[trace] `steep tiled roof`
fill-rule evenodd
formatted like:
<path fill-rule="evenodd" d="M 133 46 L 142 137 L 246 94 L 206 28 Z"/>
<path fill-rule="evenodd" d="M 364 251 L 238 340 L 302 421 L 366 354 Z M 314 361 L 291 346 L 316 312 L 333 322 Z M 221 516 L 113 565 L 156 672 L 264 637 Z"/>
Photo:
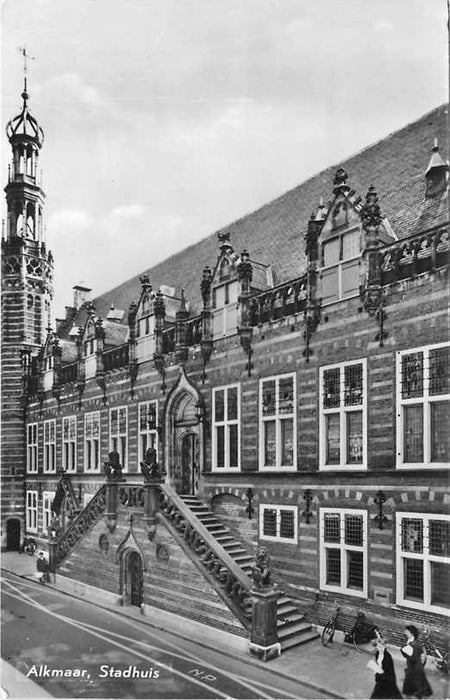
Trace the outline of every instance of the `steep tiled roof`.
<path fill-rule="evenodd" d="M 304 237 L 311 212 L 316 209 L 321 195 L 326 200 L 332 198 L 333 178 L 338 167 L 343 167 L 348 174 L 348 183 L 363 199 L 371 183 L 376 187 L 383 216 L 387 217 L 394 231 L 400 239 L 416 231 L 419 220 L 423 230 L 448 220 L 448 199 L 425 201 L 425 174 L 434 140 L 438 138 L 442 157 L 448 161 L 448 136 L 447 105 L 443 105 L 402 129 L 351 157 L 344 162 L 333 165 L 254 212 L 245 216 L 222 229 L 231 233 L 231 241 L 237 254 L 247 247 L 252 259 L 273 266 L 279 282 L 302 274 L 304 267 Z M 163 283 L 183 288 L 193 310 L 200 310 L 200 283 L 202 270 L 205 265 L 215 266 L 219 249 L 216 232 L 196 244 L 184 249 L 155 266 L 145 269 L 155 290 Z M 127 309 L 132 300 L 138 298 L 140 292 L 139 275 L 94 299 L 96 313 L 105 318 L 112 304 L 121 309 Z"/>

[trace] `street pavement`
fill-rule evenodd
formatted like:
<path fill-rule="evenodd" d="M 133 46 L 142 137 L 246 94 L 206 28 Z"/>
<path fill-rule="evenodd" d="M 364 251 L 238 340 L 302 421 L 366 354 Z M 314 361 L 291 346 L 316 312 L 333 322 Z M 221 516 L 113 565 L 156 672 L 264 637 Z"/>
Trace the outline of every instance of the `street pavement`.
<path fill-rule="evenodd" d="M 368 658 L 349 645 L 334 642 L 328 649 L 316 641 L 284 652 L 281 656 L 265 664 L 247 655 L 246 640 L 174 615 L 142 614 L 134 607 L 118 607 L 102 600 L 101 593 L 89 596 L 91 603 L 61 592 L 68 589 L 67 578 L 57 576 L 55 581 L 42 587 L 34 578 L 36 558 L 5 551 L 2 555 L 2 658 L 14 666 L 2 666 L 2 686 L 11 697 L 47 697 L 45 690 L 55 697 L 130 698 L 243 698 L 369 698 L 373 687 L 373 675 L 366 667 Z M 436 698 L 448 698 L 447 681 L 438 671 L 426 668 Z M 402 681 L 404 663 L 393 648 L 399 686 Z M 147 678 L 128 678 L 122 674 L 127 668 L 151 675 Z M 65 677 L 48 677 L 51 669 L 68 669 L 73 675 Z M 28 694 L 34 681 L 36 695 Z M 117 669 L 123 676 L 113 675 Z"/>

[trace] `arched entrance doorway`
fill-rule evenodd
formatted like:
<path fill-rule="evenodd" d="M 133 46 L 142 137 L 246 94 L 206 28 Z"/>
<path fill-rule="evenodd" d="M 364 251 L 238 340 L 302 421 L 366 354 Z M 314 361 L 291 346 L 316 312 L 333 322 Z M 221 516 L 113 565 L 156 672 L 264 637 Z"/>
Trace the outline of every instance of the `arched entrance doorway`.
<path fill-rule="evenodd" d="M 20 520 L 16 518 L 9 518 L 6 524 L 6 546 L 7 550 L 19 550 L 20 546 L 21 532 L 21 527 Z"/>
<path fill-rule="evenodd" d="M 143 602 L 143 574 L 142 559 L 140 553 L 134 550 L 130 550 L 124 559 L 124 572 L 125 576 L 124 587 L 125 599 L 129 604 L 140 607 Z"/>
<path fill-rule="evenodd" d="M 188 380 L 182 369 L 178 382 L 172 390 L 168 397 L 165 409 L 165 462 L 170 485 L 180 494 L 194 494 L 198 491 L 203 465 L 203 423 L 200 416 L 199 406 L 203 406 L 203 399 L 196 388 Z"/>
<path fill-rule="evenodd" d="M 199 437 L 197 433 L 192 431 L 188 431 L 181 435 L 179 448 L 181 467 L 181 477 L 180 492 L 184 494 L 195 494 L 197 490 L 200 470 L 199 463 L 200 456 L 199 453 Z"/>

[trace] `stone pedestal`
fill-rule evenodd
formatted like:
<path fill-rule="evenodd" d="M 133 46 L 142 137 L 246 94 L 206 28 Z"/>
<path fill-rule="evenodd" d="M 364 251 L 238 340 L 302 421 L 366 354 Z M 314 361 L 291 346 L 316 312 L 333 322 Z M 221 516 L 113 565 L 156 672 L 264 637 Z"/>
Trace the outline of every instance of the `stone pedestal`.
<path fill-rule="evenodd" d="M 118 514 L 118 485 L 117 481 L 111 479 L 106 482 L 106 512 L 105 514 L 106 524 L 110 532 L 113 533 L 116 527 Z"/>
<path fill-rule="evenodd" d="M 249 646 L 249 653 L 263 661 L 267 661 L 281 654 L 281 646 L 278 640 L 277 627 L 277 603 L 278 599 L 281 595 L 281 591 L 275 586 L 260 587 L 251 589 L 252 603 L 252 625 Z"/>
<path fill-rule="evenodd" d="M 156 533 L 157 514 L 159 507 L 160 487 L 164 480 L 160 474 L 146 476 L 144 483 L 144 515 L 143 519 L 146 527 L 148 539 L 152 540 Z"/>

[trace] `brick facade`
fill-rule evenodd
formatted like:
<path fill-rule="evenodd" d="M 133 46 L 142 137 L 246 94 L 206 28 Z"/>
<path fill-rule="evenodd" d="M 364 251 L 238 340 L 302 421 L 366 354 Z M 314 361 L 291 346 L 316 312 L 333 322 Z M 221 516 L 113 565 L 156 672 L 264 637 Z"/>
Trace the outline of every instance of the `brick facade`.
<path fill-rule="evenodd" d="M 42 392 L 42 365 L 26 372 L 26 424 L 38 423 L 38 471 L 25 477 L 24 490 L 38 492 L 38 539 L 45 544 L 48 535 L 42 528 L 42 491 L 56 491 L 61 477 L 64 416 L 76 416 L 76 469 L 69 480 L 80 509 L 104 482 L 103 465 L 112 449 L 111 409 L 125 407 L 127 421 L 119 443 L 126 452 L 125 480 L 142 485 L 140 458 L 152 430 L 167 482 L 177 490 L 195 491 L 251 554 L 259 543 L 269 549 L 274 577 L 315 622 L 323 624 L 337 605 L 344 606 L 340 625 L 346 629 L 361 608 L 396 640 L 404 623 L 414 621 L 443 627 L 449 598 L 434 580 L 448 567 L 448 464 L 441 464 L 432 451 L 446 456 L 448 447 L 442 434 L 444 360 L 426 359 L 448 345 L 447 295 L 448 214 L 442 203 L 446 196 L 447 170 L 443 160 L 440 169 L 444 184 L 437 202 L 426 198 L 425 170 L 427 152 L 420 152 L 424 132 L 443 130 L 443 112 L 438 111 L 350 160 L 345 166 L 359 183 L 375 177 L 383 216 L 374 190 L 354 192 L 346 183 L 347 174 L 339 168 L 333 184 L 319 176 L 292 192 L 221 233 L 218 252 L 208 238 L 193 265 L 191 249 L 173 263 L 189 269 L 179 284 L 192 291 L 193 268 L 198 280 L 189 316 L 178 289 L 153 292 L 147 276 L 111 291 L 107 301 L 125 314 L 117 323 L 107 317 L 104 297 L 70 312 L 70 323 L 59 323 L 60 334 L 49 332 L 41 359 L 55 358 L 52 390 Z M 190 617 L 232 628 L 234 618 L 160 515 L 156 539 L 148 539 L 138 508 L 131 527 L 123 508 L 112 536 L 101 518 L 61 565 L 60 573 L 123 596 L 125 567 L 120 544 L 129 536 L 144 565 L 143 603 L 177 612 L 185 603 Z M 84 415 L 95 410 L 100 413 L 99 470 L 87 472 Z M 55 472 L 44 471 L 44 421 L 56 420 Z M 17 442 L 10 441 L 21 484 L 25 464 L 24 427 L 17 413 Z M 399 144 L 415 153 L 416 171 L 405 173 L 400 197 Z M 406 349 L 431 368 L 425 378 L 400 363 Z M 88 328 L 95 329 L 94 376 L 85 378 Z M 148 335 L 149 355 L 136 357 L 136 348 L 150 313 L 155 331 Z M 218 313 L 237 313 L 229 332 L 213 335 Z M 306 207 L 319 185 L 330 198 L 326 206 L 315 201 L 313 219 L 306 220 Z M 430 415 L 407 431 L 404 404 Z M 157 401 L 157 421 L 141 420 L 140 403 Z M 401 457 L 407 440 L 424 455 L 411 465 Z M 422 386 L 414 404 L 402 395 L 402 381 Z M 59 513 L 59 526 L 65 530 L 75 514 L 65 501 Z M 420 580 L 417 553 L 425 545 L 428 558 Z M 98 566 L 100 535 L 108 537 L 109 547 Z M 234 284 L 238 287 L 236 302 L 219 304 Z M 157 558 L 158 545 L 165 545 L 171 553 L 168 563 Z M 283 215 L 301 220 L 296 229 L 285 230 Z M 329 271 L 348 294 L 326 286 Z M 252 258 L 234 251 L 235 240 L 248 246 Z M 261 240 L 270 240 L 273 261 L 261 250 Z M 371 173 L 378 154 L 387 167 Z M 131 289 L 139 302 L 124 310 Z M 268 266 L 273 264 L 281 279 L 276 286 Z M 423 398 L 430 376 L 437 385 Z M 325 292 L 340 298 L 324 303 Z M 414 441 L 413 430 L 428 437 Z M 195 592 L 189 599 L 186 580 Z M 203 607 L 191 604 L 200 597 Z"/>

